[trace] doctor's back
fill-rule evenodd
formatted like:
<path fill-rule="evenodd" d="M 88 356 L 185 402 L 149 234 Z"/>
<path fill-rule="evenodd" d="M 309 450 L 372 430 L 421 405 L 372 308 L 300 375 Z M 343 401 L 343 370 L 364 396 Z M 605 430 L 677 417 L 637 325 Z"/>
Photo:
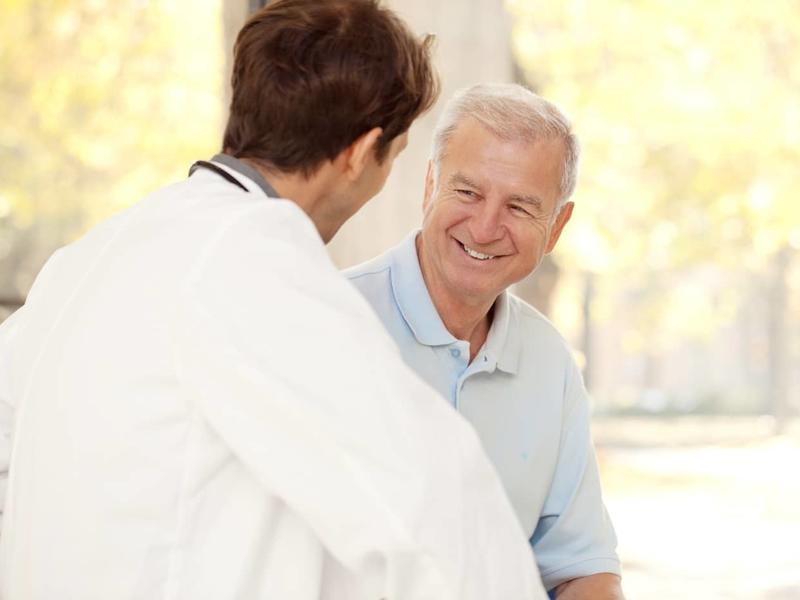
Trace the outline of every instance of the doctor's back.
<path fill-rule="evenodd" d="M 182 346 L 191 343 L 184 318 L 193 292 L 200 292 L 187 275 L 200 264 L 204 251 L 224 252 L 224 246 L 211 245 L 225 225 L 236 228 L 237 212 L 252 212 L 252 199 L 228 194 L 226 181 L 200 173 L 187 182 L 165 190 L 95 229 L 81 240 L 59 251 L 46 265 L 19 314 L 10 359 L 10 398 L 19 399 L 2 540 L 2 588 L 10 598 L 111 598 L 128 589 L 130 598 L 161 598 L 164 584 L 179 578 L 187 560 L 208 566 L 207 581 L 198 580 L 188 588 L 212 598 L 213 581 L 250 581 L 231 571 L 253 569 L 263 543 L 281 547 L 280 536 L 270 537 L 271 516 L 284 510 L 277 498 L 268 503 L 255 478 L 241 476 L 242 469 L 223 442 L 198 414 L 191 388 L 181 381 Z M 257 221 L 286 244 L 295 242 L 299 253 L 305 241 L 315 251 L 312 228 L 289 202 L 273 200 Z M 246 590 L 229 589 L 218 597 L 244 597 Z M 218 278 L 208 283 L 223 286 L 236 283 Z M 26 580 L 24 570 L 40 574 L 41 578 Z M 303 528 L 289 519 L 285 527 Z M 269 278 L 269 265 L 264 265 L 264 277 Z M 188 582 L 172 584 L 183 589 Z"/>
<path fill-rule="evenodd" d="M 408 370 L 367 305 L 331 265 L 313 222 L 292 202 L 266 197 L 252 181 L 231 171 L 249 190 L 243 193 L 214 172 L 201 170 L 185 182 L 163 189 L 55 254 L 39 276 L 24 307 L 3 325 L 3 388 L 16 412 L 10 475 L 0 546 L 0 596 L 5 599 L 214 598 L 366 599 L 371 598 L 543 598 L 530 549 L 474 432 Z"/>

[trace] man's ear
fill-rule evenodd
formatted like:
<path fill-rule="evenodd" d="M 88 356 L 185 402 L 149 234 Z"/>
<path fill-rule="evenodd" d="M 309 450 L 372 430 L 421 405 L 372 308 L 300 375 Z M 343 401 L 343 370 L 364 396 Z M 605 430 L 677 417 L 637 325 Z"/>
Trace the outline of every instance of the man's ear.
<path fill-rule="evenodd" d="M 383 131 L 381 127 L 376 127 L 363 134 L 354 141 L 342 152 L 344 173 L 347 178 L 351 181 L 357 181 L 372 158 L 375 156 L 375 150 L 379 139 Z"/>
<path fill-rule="evenodd" d="M 434 189 L 433 172 L 433 165 L 431 160 L 428 160 L 427 167 L 424 190 L 423 209 L 423 213 L 427 212 L 429 206 L 432 200 L 433 195 L 435 191 Z"/>
<path fill-rule="evenodd" d="M 574 206 L 574 202 L 567 202 L 560 210 L 552 227 L 545 252 L 548 255 L 554 248 L 565 226 L 570 219 L 573 211 Z"/>

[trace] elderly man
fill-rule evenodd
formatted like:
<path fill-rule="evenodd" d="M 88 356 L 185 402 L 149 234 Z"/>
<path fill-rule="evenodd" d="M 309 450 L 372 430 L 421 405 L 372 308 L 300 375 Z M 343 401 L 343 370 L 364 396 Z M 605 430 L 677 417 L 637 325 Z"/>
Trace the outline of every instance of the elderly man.
<path fill-rule="evenodd" d="M 163 188 L 56 253 L 39 275 L 24 307 L 0 328 L 0 404 L 16 409 L 8 495 L 0 546 L 0 595 L 4 600 L 215 599 L 358 600 L 538 600 L 545 597 L 522 531 L 474 431 L 406 368 L 369 306 L 332 266 L 323 246 L 344 222 L 381 188 L 414 120 L 434 102 L 437 89 L 425 42 L 410 33 L 396 16 L 373 0 L 277 0 L 252 17 L 239 34 L 235 51 L 232 103 L 222 154 L 196 164 L 189 179 Z M 0 471 L 8 465 L 0 444 Z"/>
<path fill-rule="evenodd" d="M 399 346 L 406 362 L 473 424 L 492 458 L 536 554 L 545 587 L 559 598 L 594 599 L 621 598 L 615 535 L 602 502 L 597 468 L 589 431 L 589 404 L 579 371 L 564 340 L 542 314 L 507 292 L 508 287 L 531 273 L 546 254 L 553 250 L 572 213 L 573 203 L 568 201 L 575 185 L 578 148 L 568 122 L 555 106 L 518 85 L 479 85 L 458 94 L 444 110 L 436 129 L 426 181 L 423 228 L 383 255 L 347 271 L 347 276 L 371 304 Z"/>

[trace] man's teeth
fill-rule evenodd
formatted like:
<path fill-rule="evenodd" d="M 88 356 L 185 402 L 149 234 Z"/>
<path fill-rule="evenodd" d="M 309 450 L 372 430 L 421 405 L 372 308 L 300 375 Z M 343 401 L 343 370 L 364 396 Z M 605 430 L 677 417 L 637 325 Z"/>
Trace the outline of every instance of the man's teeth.
<path fill-rule="evenodd" d="M 485 260 L 495 258 L 495 256 L 481 253 L 474 250 L 470 248 L 463 244 L 462 245 L 465 251 L 468 255 L 474 258 L 481 260 Z"/>

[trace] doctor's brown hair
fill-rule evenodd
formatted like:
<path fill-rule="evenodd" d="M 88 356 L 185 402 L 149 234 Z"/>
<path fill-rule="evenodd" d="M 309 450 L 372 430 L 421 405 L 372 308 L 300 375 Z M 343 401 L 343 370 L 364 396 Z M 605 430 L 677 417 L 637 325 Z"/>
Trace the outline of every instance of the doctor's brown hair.
<path fill-rule="evenodd" d="M 235 45 L 230 114 L 224 137 L 223 151 L 236 157 L 256 159 L 282 172 L 310 174 L 326 160 L 332 160 L 360 136 L 375 127 L 384 129 L 374 151 L 379 162 L 385 158 L 392 140 L 409 129 L 413 121 L 432 106 L 439 93 L 438 81 L 430 59 L 431 37 L 415 38 L 403 22 L 391 11 L 380 6 L 378 0 L 276 0 L 252 16 L 240 31 Z"/>

